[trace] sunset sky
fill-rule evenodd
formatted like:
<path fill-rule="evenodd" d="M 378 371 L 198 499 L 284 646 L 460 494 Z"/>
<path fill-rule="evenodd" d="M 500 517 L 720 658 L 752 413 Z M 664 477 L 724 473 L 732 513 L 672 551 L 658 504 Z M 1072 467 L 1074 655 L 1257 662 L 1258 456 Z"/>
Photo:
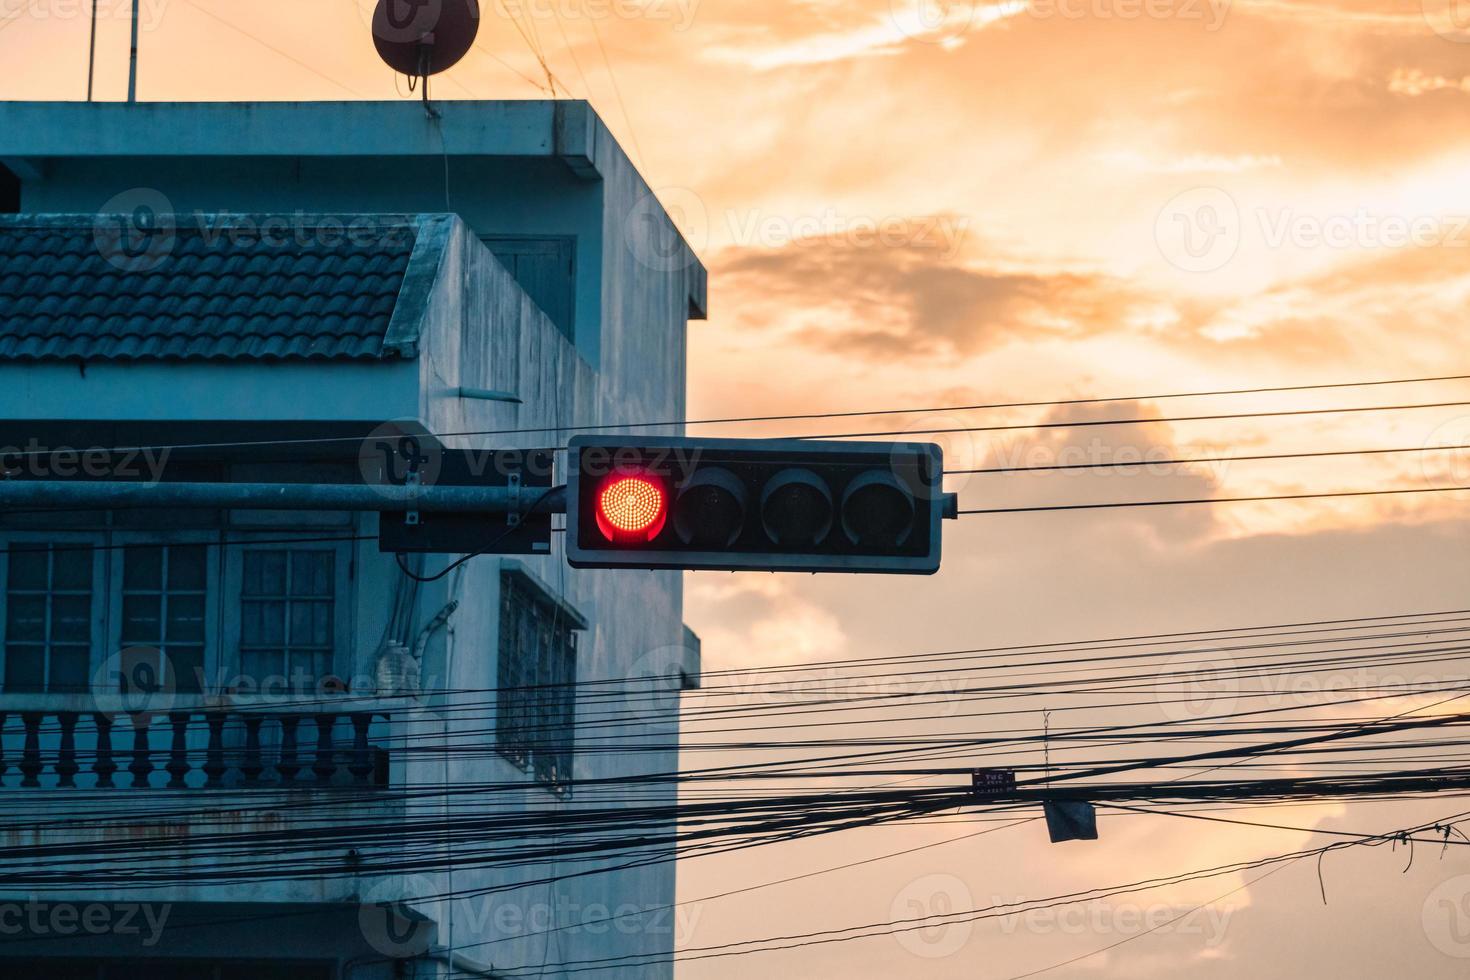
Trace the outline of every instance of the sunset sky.
<path fill-rule="evenodd" d="M 441 98 L 543 98 L 550 93 L 591 99 L 710 268 L 710 319 L 691 326 L 690 418 L 1125 397 L 1113 405 L 952 412 L 719 430 L 721 435 L 929 429 L 1129 416 L 1150 418 L 1470 400 L 1470 381 L 1213 398 L 1149 399 L 1164 393 L 1470 374 L 1470 3 L 1454 0 L 1013 0 L 976 6 L 909 0 L 535 0 L 518 20 L 489 9 L 476 52 L 436 85 Z M 1470 607 L 1469 492 L 972 517 L 946 527 L 944 571 L 928 579 L 695 574 L 687 578 L 686 619 L 702 636 L 707 670 Z M 1291 865 L 1256 883 L 1238 874 L 1114 900 L 1099 920 L 995 921 L 906 943 L 887 937 L 681 965 L 680 980 L 813 976 L 1009 979 L 1080 957 L 1047 977 L 1465 977 L 1470 934 L 1447 938 L 1429 924 L 1446 893 L 1470 915 L 1470 855 L 1422 847 L 1414 857 L 1386 846 L 1342 853 Z M 1099 842 L 1051 845 L 1038 822 L 688 908 L 687 948 L 832 928 L 1031 895 L 1051 896 L 1321 845 L 1322 836 L 1151 816 L 1105 816 Z M 366 28 L 369 0 L 144 0 L 141 98 L 195 100 L 398 98 L 394 79 L 376 60 Z M 1404 411 L 941 435 L 950 468 L 1034 465 L 1066 455 L 1096 463 L 1133 451 L 1163 458 L 1470 444 L 1470 405 Z M 1142 471 L 955 476 L 951 485 L 970 508 L 1470 484 L 1470 451 L 1151 467 Z M 680 897 L 691 899 L 996 828 L 960 814 L 937 823 L 865 831 L 680 865 Z M 0 0 L 0 99 L 77 99 L 84 93 L 87 25 L 81 0 Z M 1226 815 L 1288 826 L 1377 833 L 1458 812 L 1457 800 L 1261 808 Z M 126 3 L 102 1 L 98 92 L 117 99 L 126 85 Z M 1121 925 L 1118 909 L 1185 911 L 1218 898 L 1185 929 Z M 1370 709 L 1385 716 L 1435 700 L 1403 698 Z M 1165 721 L 1161 705 L 1126 716 Z"/>

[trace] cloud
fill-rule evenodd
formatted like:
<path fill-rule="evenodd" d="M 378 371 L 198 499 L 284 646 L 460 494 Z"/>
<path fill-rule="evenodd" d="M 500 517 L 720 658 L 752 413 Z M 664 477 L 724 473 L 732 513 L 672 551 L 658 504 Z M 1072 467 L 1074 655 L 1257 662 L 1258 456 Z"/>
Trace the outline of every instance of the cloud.
<path fill-rule="evenodd" d="M 752 36 L 746 31 L 740 39 L 708 47 L 705 58 L 766 71 L 784 68 L 816 66 L 856 59 L 898 56 L 906 47 L 942 45 L 948 49 L 960 45 L 968 33 L 1026 13 L 1027 0 L 1010 0 L 989 4 L 924 0 L 890 0 L 887 9 L 866 13 L 858 21 L 834 28 L 817 30 L 789 39 L 774 41 L 768 36 Z"/>
<path fill-rule="evenodd" d="M 962 264 L 945 260 L 932 250 L 918 247 L 856 248 L 833 244 L 805 242 L 777 249 L 741 249 L 724 252 L 713 273 L 723 286 L 746 296 L 746 305 L 737 316 L 743 327 L 784 327 L 801 343 L 859 358 L 886 359 L 958 354 L 968 356 L 1016 341 L 1082 336 L 1115 329 L 1122 315 L 1136 313 L 1143 301 L 1120 283 L 1088 272 L 1029 272 Z"/>

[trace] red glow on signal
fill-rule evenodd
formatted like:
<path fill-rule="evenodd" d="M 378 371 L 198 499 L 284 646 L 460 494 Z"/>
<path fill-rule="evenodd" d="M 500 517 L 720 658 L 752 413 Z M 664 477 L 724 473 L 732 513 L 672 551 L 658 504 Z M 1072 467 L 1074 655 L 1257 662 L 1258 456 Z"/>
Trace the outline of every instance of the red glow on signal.
<path fill-rule="evenodd" d="M 629 476 L 612 479 L 600 490 L 597 500 L 597 516 L 600 529 L 609 540 L 650 540 L 657 535 L 665 523 L 667 511 L 667 500 L 663 487 L 653 480 L 642 476 Z"/>

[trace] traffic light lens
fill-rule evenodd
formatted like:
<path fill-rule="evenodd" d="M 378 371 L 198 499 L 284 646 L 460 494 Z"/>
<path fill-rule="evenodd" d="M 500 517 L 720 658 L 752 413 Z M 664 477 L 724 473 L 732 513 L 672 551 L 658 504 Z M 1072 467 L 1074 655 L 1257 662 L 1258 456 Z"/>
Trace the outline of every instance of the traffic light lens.
<path fill-rule="evenodd" d="M 766 485 L 762 494 L 762 519 L 768 535 L 773 542 L 786 547 L 812 547 L 824 541 L 830 532 L 833 518 L 832 495 L 825 481 L 810 471 L 802 469 L 788 469 L 776 474 Z"/>
<path fill-rule="evenodd" d="M 902 545 L 913 531 L 915 516 L 915 505 L 912 497 L 891 474 L 884 472 L 869 472 L 854 480 L 843 495 L 842 518 L 844 532 L 854 544 L 873 547 L 896 547 Z"/>
<path fill-rule="evenodd" d="M 603 488 L 598 496 L 597 513 L 601 529 L 608 540 L 651 540 L 661 530 L 666 517 L 666 497 L 662 486 L 647 477 L 634 476 L 614 479 Z"/>
<path fill-rule="evenodd" d="M 746 490 L 740 480 L 728 470 L 721 468 L 706 468 L 699 471 L 678 494 L 673 506 L 673 523 L 675 531 L 685 544 L 708 548 L 725 548 L 735 543 L 743 529 L 746 511 Z"/>

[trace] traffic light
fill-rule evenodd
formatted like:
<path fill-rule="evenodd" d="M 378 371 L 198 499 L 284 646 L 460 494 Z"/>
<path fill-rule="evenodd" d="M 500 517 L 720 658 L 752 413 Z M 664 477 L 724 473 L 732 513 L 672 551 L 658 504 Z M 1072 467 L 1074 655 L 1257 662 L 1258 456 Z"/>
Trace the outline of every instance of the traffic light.
<path fill-rule="evenodd" d="M 940 566 L 941 519 L 950 500 L 942 492 L 942 450 L 933 444 L 672 438 L 580 437 L 568 447 L 567 554 L 572 567 L 590 568 L 700 569 L 931 574 Z"/>

